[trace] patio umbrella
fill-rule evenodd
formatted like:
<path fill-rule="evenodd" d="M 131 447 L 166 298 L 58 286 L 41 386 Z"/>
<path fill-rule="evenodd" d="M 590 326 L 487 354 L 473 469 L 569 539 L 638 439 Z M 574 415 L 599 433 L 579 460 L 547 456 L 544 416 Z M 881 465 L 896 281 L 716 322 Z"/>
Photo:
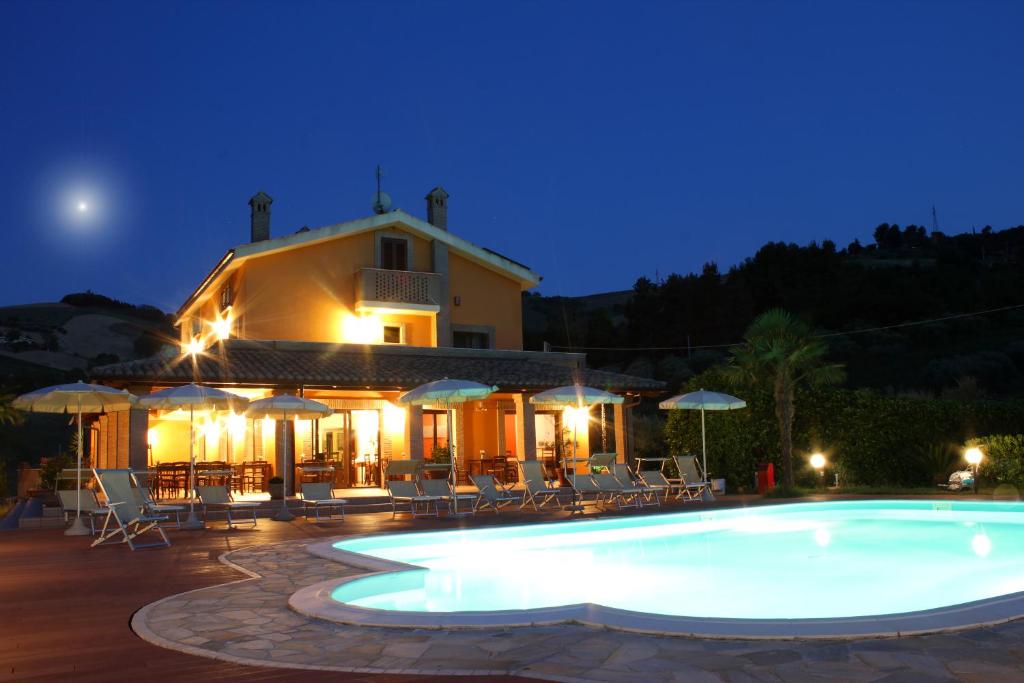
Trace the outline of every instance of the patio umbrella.
<path fill-rule="evenodd" d="M 660 402 L 659 409 L 685 409 L 701 411 L 703 477 L 707 479 L 706 445 L 705 410 L 724 411 L 746 408 L 746 402 L 736 397 L 722 393 L 702 390 L 675 396 Z"/>
<path fill-rule="evenodd" d="M 569 385 L 555 388 L 537 394 L 529 398 L 530 404 L 539 405 L 582 408 L 600 404 L 620 404 L 624 402 L 624 397 L 591 387 L 580 385 Z M 578 420 L 573 419 L 573 463 L 572 474 L 575 483 L 575 476 L 577 449 L 577 434 Z M 562 447 L 563 471 L 568 474 L 569 470 L 565 461 L 565 451 Z"/>
<path fill-rule="evenodd" d="M 482 400 L 498 389 L 496 386 L 490 386 L 471 381 L 446 378 L 421 385 L 401 395 L 398 399 L 399 403 L 414 405 L 445 405 L 448 428 L 448 445 L 450 465 L 450 477 L 454 492 L 457 482 L 453 448 L 452 413 L 452 406 L 469 401 Z M 458 514 L 458 496 L 454 497 L 454 514 Z"/>
<path fill-rule="evenodd" d="M 317 419 L 331 415 L 334 411 L 331 407 L 323 403 L 301 397 L 289 395 L 279 395 L 253 401 L 245 411 L 245 415 L 254 419 L 264 419 L 287 420 L 296 418 L 301 419 Z M 295 518 L 287 508 L 287 500 L 288 452 L 286 449 L 283 454 L 284 465 L 282 469 L 283 489 L 281 510 L 271 518 L 276 521 L 289 521 Z"/>
<path fill-rule="evenodd" d="M 85 526 L 81 519 L 81 474 L 83 451 L 82 415 L 129 409 L 136 403 L 136 397 L 124 390 L 119 390 L 108 386 L 87 384 L 81 381 L 74 383 L 58 385 L 43 388 L 17 397 L 12 404 L 15 408 L 31 412 L 75 414 L 77 419 L 77 490 L 76 517 L 71 527 L 65 531 L 65 535 L 89 535 L 90 531 Z"/>
<path fill-rule="evenodd" d="M 189 529 L 203 528 L 205 524 L 196 519 L 194 505 L 195 475 L 194 431 L 194 411 L 199 410 L 229 410 L 237 412 L 245 408 L 249 401 L 243 397 L 211 387 L 193 384 L 173 387 L 146 395 L 139 398 L 139 405 L 150 409 L 163 410 L 189 410 L 190 428 L 189 515 L 182 527 Z"/>

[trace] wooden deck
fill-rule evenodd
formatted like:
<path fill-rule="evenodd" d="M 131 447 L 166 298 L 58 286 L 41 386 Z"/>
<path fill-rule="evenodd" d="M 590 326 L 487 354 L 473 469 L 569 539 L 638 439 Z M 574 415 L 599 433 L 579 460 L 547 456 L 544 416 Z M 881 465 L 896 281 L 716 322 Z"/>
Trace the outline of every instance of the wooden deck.
<path fill-rule="evenodd" d="M 61 530 L 13 531 L 0 534 L 0 557 L 4 558 L 0 583 L 0 680 L 52 681 L 200 681 L 211 680 L 253 683 L 295 680 L 306 682 L 349 680 L 379 683 L 428 680 L 432 677 L 405 675 L 366 675 L 250 667 L 169 651 L 142 641 L 129 628 L 130 617 L 141 606 L 171 594 L 241 578 L 237 572 L 217 561 L 220 553 L 250 545 L 376 531 L 508 522 L 512 514 L 467 521 L 391 519 L 391 513 L 349 515 L 346 521 L 317 525 L 298 519 L 287 524 L 261 520 L 257 529 L 226 531 L 220 523 L 205 531 L 169 531 L 171 548 L 131 551 L 123 545 L 90 549 L 88 538 L 64 536 Z M 488 677 L 487 682 L 526 680 L 509 677 Z M 470 677 L 458 681 L 483 680 Z"/>

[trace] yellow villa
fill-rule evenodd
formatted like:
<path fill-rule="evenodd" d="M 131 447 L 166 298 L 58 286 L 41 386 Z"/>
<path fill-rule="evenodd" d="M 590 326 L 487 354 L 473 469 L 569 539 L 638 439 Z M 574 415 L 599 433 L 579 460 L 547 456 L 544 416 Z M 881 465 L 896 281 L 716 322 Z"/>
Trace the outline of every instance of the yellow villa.
<path fill-rule="evenodd" d="M 542 277 L 517 261 L 460 238 L 447 229 L 448 194 L 438 186 L 427 195 L 427 220 L 390 208 L 386 194 L 378 193 L 373 216 L 270 238 L 271 197 L 261 192 L 251 198 L 251 240 L 226 252 L 175 314 L 181 342 L 176 353 L 95 368 L 93 379 L 140 394 L 195 381 L 254 399 L 281 393 L 302 395 L 331 405 L 333 414 L 316 422 L 252 420 L 237 415 L 199 414 L 196 447 L 197 460 L 232 465 L 265 461 L 269 472 L 316 463 L 329 464 L 337 487 L 380 486 L 385 463 L 395 459 L 429 459 L 452 439 L 460 471 L 488 471 L 500 465 L 514 479 L 515 460 L 538 459 L 554 464 L 576 419 L 578 453 L 615 451 L 622 459 L 630 454 L 630 410 L 639 395 L 661 391 L 661 382 L 587 368 L 585 354 L 523 351 L 522 292 L 538 285 Z M 101 416 L 95 424 L 93 450 L 95 466 L 145 468 L 189 459 L 189 414 L 135 410 Z M 489 399 L 458 407 L 450 425 L 443 407 L 399 406 L 397 396 L 417 385 L 446 377 L 471 380 L 499 387 Z M 576 382 L 628 396 L 625 404 L 593 408 L 587 419 L 572 412 L 535 410 L 528 398 L 536 392 Z M 294 439 L 294 448 L 283 448 L 286 439 Z"/>

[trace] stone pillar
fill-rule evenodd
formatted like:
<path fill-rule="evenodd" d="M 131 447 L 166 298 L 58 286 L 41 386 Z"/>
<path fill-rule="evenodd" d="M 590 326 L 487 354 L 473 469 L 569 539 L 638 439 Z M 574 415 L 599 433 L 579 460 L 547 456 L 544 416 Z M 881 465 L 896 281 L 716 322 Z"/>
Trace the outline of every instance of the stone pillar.
<path fill-rule="evenodd" d="M 148 445 L 149 413 L 148 409 L 130 409 L 128 416 L 128 466 L 133 469 L 140 470 L 149 469 L 149 454 Z"/>
<path fill-rule="evenodd" d="M 293 420 L 275 420 L 275 475 L 283 477 L 287 470 L 287 484 L 286 495 L 295 495 L 295 432 Z"/>
<path fill-rule="evenodd" d="M 435 317 L 436 331 L 436 343 L 438 347 L 451 347 L 452 343 L 451 326 L 451 300 L 449 284 L 448 245 L 434 240 L 431 244 L 431 259 L 433 272 L 440 275 L 439 298 L 439 311 Z"/>
<path fill-rule="evenodd" d="M 505 413 L 504 409 L 495 404 L 496 426 L 497 456 L 505 456 L 507 448 L 506 442 L 505 423 L 504 417 Z"/>
<path fill-rule="evenodd" d="M 515 394 L 514 399 L 516 410 L 516 439 L 522 454 L 520 459 L 532 461 L 537 459 L 536 448 L 536 427 L 534 406 L 529 403 L 528 396 L 524 394 Z"/>
<path fill-rule="evenodd" d="M 614 425 L 615 447 L 618 462 L 631 462 L 633 456 L 632 435 L 631 425 L 632 419 L 632 407 L 627 407 L 622 404 L 616 404 L 614 407 Z"/>
<path fill-rule="evenodd" d="M 419 405 L 410 405 L 407 409 L 407 414 L 405 430 L 405 439 L 407 455 L 410 459 L 419 460 L 423 460 L 425 455 L 423 451 L 423 407 Z"/>

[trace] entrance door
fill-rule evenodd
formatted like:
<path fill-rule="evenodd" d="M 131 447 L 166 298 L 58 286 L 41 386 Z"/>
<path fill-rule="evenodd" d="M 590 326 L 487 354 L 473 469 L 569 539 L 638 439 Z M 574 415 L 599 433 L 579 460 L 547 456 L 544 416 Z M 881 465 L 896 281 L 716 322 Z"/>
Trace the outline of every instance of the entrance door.
<path fill-rule="evenodd" d="M 321 420 L 322 445 L 328 460 L 335 468 L 335 486 L 343 488 L 354 487 L 380 487 L 380 412 L 376 410 L 336 410 L 332 415 Z"/>

